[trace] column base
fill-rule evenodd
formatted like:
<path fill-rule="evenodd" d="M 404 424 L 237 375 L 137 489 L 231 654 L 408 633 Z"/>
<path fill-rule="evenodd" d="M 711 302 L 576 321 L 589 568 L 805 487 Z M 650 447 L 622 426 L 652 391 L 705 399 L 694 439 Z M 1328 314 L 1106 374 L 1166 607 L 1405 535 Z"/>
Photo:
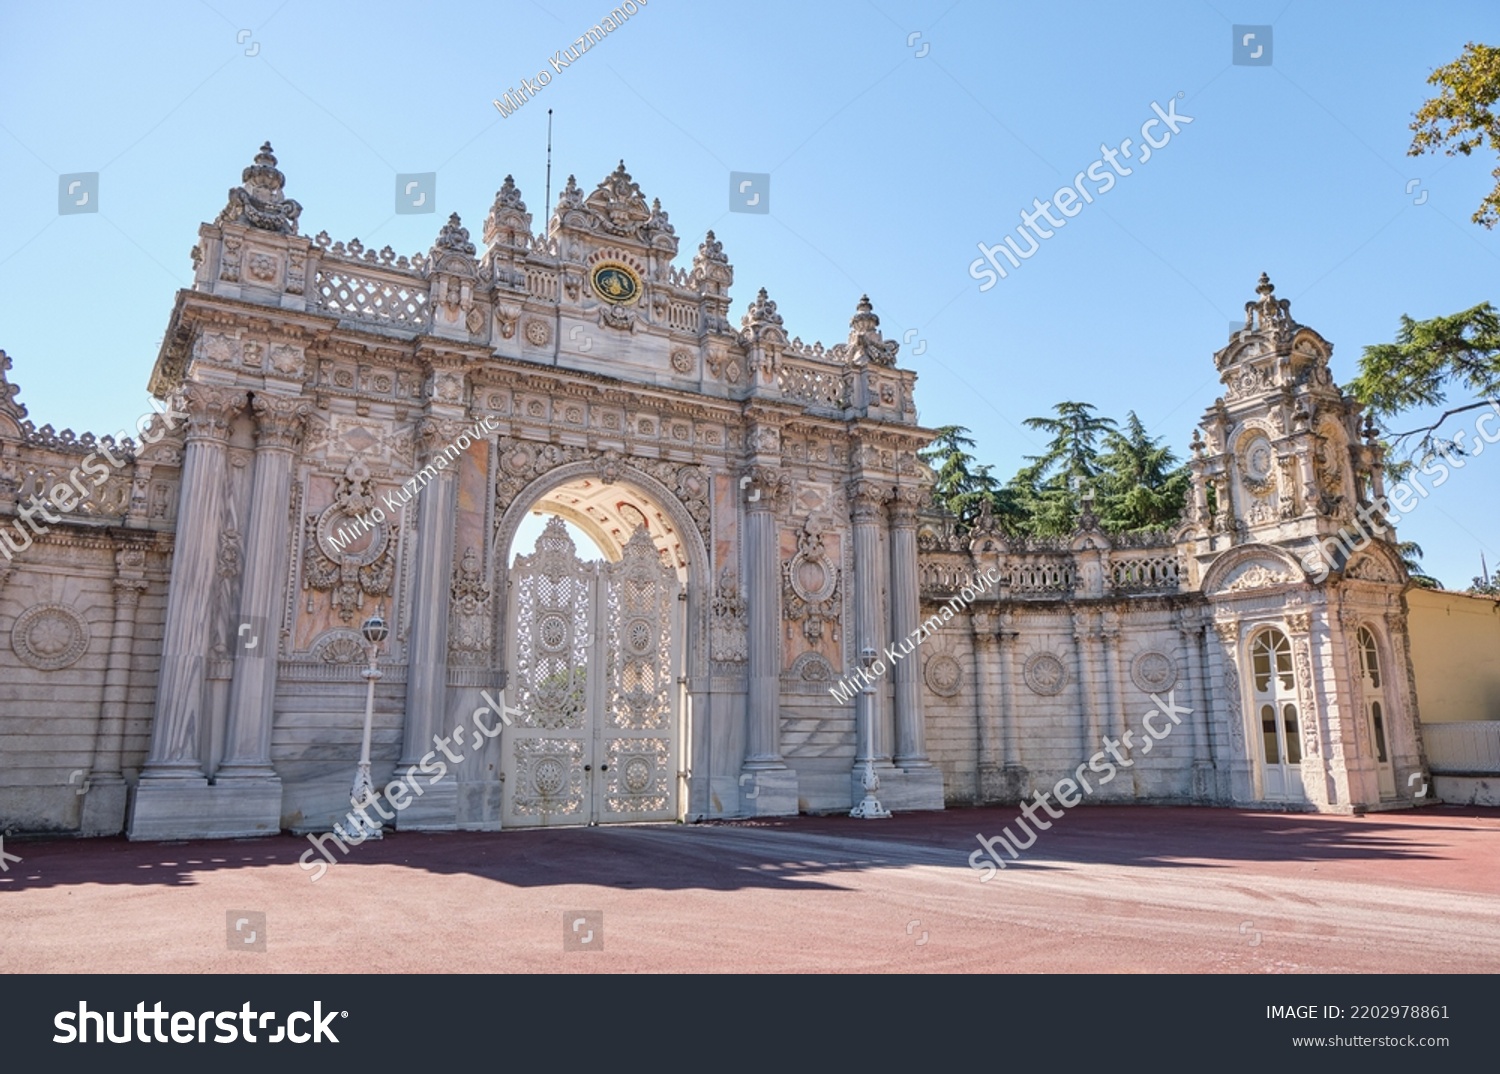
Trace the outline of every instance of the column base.
<path fill-rule="evenodd" d="M 111 836 L 121 834 L 125 827 L 130 787 L 119 777 L 91 780 L 91 785 L 83 800 L 79 834 L 85 836 Z"/>
<path fill-rule="evenodd" d="M 1194 762 L 1192 769 L 1191 778 L 1192 796 L 1195 801 L 1205 803 L 1213 801 L 1216 796 L 1216 773 L 1213 765 L 1208 762 Z"/>
<path fill-rule="evenodd" d="M 231 784 L 210 786 L 205 779 L 158 778 L 142 777 L 136 789 L 130 811 L 128 838 L 133 841 L 172 840 L 191 838 L 238 838 L 275 834 L 280 831 L 282 787 L 279 778 L 235 781 Z"/>
<path fill-rule="evenodd" d="M 772 769 L 756 769 L 747 764 L 739 777 L 740 799 L 740 815 L 753 817 L 768 816 L 796 816 L 800 809 L 797 772 L 783 767 Z"/>
<path fill-rule="evenodd" d="M 980 799 L 977 804 L 1007 804 L 1018 803 L 1026 796 L 1030 781 L 1029 769 L 1020 765 L 981 764 L 979 766 L 979 781 Z"/>

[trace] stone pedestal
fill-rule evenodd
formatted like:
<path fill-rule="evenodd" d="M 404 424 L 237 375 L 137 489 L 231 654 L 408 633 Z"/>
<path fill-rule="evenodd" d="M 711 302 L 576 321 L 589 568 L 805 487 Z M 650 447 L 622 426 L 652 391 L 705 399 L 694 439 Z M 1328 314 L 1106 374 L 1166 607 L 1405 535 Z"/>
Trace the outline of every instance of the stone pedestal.
<path fill-rule="evenodd" d="M 397 812 L 395 822 L 385 822 L 400 831 L 453 831 L 459 828 L 458 818 L 459 802 L 458 785 L 450 776 L 430 786 L 425 786 L 425 779 L 418 771 L 417 778 L 423 781 L 423 795 L 414 798 L 406 808 Z"/>
<path fill-rule="evenodd" d="M 770 816 L 796 816 L 799 811 L 798 777 L 796 772 L 787 768 L 773 769 L 751 769 L 747 766 L 740 776 L 740 815 L 753 817 Z"/>
<path fill-rule="evenodd" d="M 203 779 L 157 778 L 143 776 L 134 799 L 129 825 L 129 838 L 134 841 L 199 838 L 230 838 L 277 834 L 280 829 L 281 788 L 279 781 L 238 780 L 231 786 L 210 786 Z"/>

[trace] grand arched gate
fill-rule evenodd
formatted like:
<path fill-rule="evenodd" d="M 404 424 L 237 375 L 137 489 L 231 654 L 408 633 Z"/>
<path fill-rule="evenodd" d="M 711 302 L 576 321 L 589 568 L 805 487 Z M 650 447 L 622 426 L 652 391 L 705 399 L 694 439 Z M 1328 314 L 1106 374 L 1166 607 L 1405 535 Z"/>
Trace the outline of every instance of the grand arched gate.
<path fill-rule="evenodd" d="M 517 709 L 503 739 L 504 827 L 670 820 L 678 818 L 679 772 L 684 771 L 680 689 L 681 585 L 643 528 L 636 529 L 616 563 L 583 562 L 559 517 L 549 520 L 531 555 L 518 556 L 511 574 L 509 703 Z"/>

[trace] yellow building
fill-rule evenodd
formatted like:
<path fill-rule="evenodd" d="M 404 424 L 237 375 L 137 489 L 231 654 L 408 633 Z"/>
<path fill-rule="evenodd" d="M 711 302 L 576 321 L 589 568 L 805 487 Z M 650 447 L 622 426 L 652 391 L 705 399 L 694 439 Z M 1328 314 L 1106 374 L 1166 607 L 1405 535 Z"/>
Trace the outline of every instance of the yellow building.
<path fill-rule="evenodd" d="M 1448 803 L 1500 805 L 1500 598 L 1441 590 L 1412 589 L 1407 594 L 1412 658 L 1422 729 L 1437 796 Z"/>

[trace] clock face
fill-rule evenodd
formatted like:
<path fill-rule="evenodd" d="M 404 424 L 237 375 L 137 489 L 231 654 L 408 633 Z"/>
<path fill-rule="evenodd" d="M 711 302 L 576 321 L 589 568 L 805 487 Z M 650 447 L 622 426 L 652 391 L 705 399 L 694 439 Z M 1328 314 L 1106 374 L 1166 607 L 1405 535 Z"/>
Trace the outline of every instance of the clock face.
<path fill-rule="evenodd" d="M 599 297 L 608 302 L 623 305 L 635 302 L 640 295 L 641 285 L 638 277 L 629 267 L 615 262 L 606 262 L 595 267 L 590 277 L 593 289 Z"/>

